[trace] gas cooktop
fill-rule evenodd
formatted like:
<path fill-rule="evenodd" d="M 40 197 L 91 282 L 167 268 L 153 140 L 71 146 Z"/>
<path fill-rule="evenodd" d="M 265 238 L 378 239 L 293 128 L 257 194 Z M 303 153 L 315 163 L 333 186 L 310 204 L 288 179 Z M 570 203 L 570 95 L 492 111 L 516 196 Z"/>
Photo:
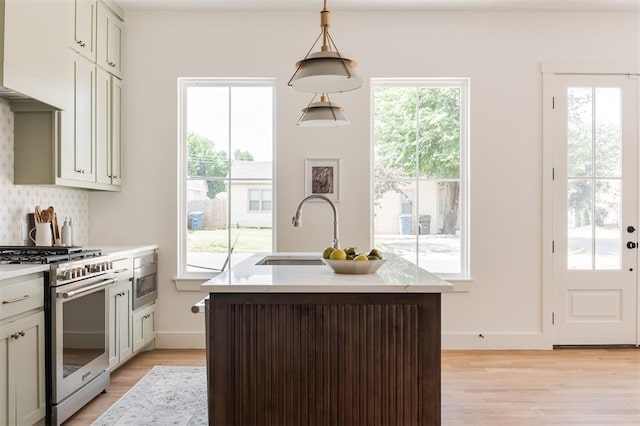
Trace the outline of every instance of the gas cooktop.
<path fill-rule="evenodd" d="M 0 264 L 16 264 L 33 263 L 50 264 L 101 256 L 102 252 L 98 249 L 85 249 L 81 247 L 41 246 L 0 246 Z"/>

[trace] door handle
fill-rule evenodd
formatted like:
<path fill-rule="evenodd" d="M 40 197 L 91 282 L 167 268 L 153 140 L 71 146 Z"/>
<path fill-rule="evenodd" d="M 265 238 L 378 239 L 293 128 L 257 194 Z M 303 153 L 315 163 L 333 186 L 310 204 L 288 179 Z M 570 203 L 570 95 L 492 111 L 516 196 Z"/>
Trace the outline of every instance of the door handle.
<path fill-rule="evenodd" d="M 637 244 L 635 242 L 629 241 L 626 245 L 628 249 L 633 249 L 637 247 Z"/>
<path fill-rule="evenodd" d="M 628 233 L 632 233 L 635 232 L 636 229 L 632 226 L 628 226 L 626 229 Z"/>

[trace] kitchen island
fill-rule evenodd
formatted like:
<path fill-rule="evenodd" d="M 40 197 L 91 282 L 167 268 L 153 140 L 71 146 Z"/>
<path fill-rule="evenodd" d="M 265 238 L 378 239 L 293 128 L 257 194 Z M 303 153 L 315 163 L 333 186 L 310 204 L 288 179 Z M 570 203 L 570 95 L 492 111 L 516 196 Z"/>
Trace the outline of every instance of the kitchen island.
<path fill-rule="evenodd" d="M 385 264 L 374 274 L 336 274 L 325 264 L 310 265 L 300 261 L 320 258 L 316 253 L 276 253 L 252 256 L 203 284 L 201 290 L 210 294 L 206 307 L 209 425 L 272 424 L 284 425 L 329 424 L 333 425 L 408 424 L 440 425 L 440 323 L 441 293 L 452 291 L 449 283 L 397 256 L 389 255 Z"/>

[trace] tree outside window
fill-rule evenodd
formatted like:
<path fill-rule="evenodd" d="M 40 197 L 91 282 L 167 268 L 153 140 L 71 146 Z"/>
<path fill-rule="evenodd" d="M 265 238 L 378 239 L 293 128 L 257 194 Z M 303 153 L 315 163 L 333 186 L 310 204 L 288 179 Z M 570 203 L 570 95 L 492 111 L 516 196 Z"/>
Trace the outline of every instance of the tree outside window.
<path fill-rule="evenodd" d="M 468 237 L 466 191 L 466 165 L 467 123 L 466 104 L 468 85 L 466 80 L 427 80 L 418 81 L 376 80 L 372 85 L 374 103 L 373 116 L 375 244 L 396 253 L 433 272 L 448 276 L 467 276 L 467 241 Z"/>

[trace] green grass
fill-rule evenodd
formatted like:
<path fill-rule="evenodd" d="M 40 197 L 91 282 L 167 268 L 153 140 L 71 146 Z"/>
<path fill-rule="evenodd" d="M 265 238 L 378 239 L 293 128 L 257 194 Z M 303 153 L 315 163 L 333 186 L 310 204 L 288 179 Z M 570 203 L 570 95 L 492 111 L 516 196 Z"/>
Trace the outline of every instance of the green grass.
<path fill-rule="evenodd" d="M 233 252 L 258 252 L 263 251 L 268 252 L 272 252 L 272 229 L 265 228 L 261 229 L 257 228 L 233 228 L 231 231 L 231 245 L 238 234 L 239 236 Z M 226 252 L 229 242 L 228 229 L 221 229 L 219 230 L 206 230 L 188 231 L 187 236 L 187 251 Z"/>

